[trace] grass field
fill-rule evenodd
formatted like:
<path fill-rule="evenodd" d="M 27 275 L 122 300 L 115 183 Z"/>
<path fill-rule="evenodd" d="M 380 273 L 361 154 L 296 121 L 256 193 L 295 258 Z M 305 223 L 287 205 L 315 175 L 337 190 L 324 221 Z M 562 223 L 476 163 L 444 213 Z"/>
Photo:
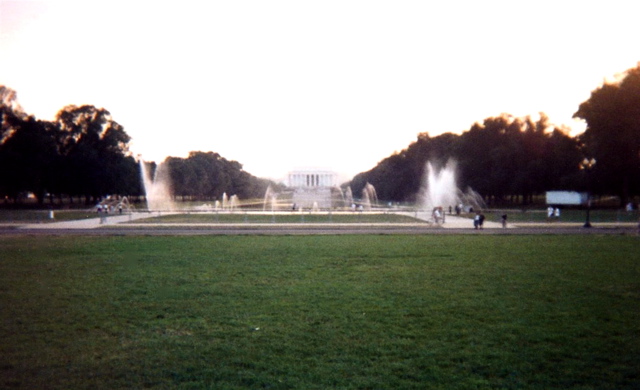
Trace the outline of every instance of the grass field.
<path fill-rule="evenodd" d="M 3 309 L 0 330 L 0 388 L 101 389 L 111 388 L 320 389 L 637 389 L 640 385 L 640 241 L 634 236 L 464 236 L 362 236 L 68 237 L 0 237 L 0 303 Z"/>
<path fill-rule="evenodd" d="M 0 223 L 44 223 L 65 221 L 92 218 L 97 218 L 98 216 L 95 211 L 89 210 L 54 210 L 54 219 L 49 219 L 49 210 L 20 210 L 2 209 L 0 212 Z"/>
<path fill-rule="evenodd" d="M 345 214 L 327 213 L 288 213 L 284 214 L 266 213 L 248 213 L 239 212 L 235 213 L 187 213 L 163 215 L 159 217 L 154 217 L 146 219 L 137 219 L 134 223 L 147 223 L 151 224 L 164 223 L 200 223 L 204 224 L 215 223 L 332 223 L 425 223 L 425 221 L 403 215 L 388 213 L 349 213 Z"/>
<path fill-rule="evenodd" d="M 545 209 L 531 209 L 529 210 L 491 210 L 487 211 L 487 219 L 491 221 L 500 221 L 501 215 L 507 213 L 509 221 L 514 223 L 523 222 L 549 222 L 553 223 L 558 222 L 585 222 L 586 216 L 586 210 L 576 209 L 562 209 L 560 218 L 554 218 L 550 220 L 547 217 L 547 213 Z M 639 223 L 640 213 L 637 209 L 630 212 L 618 209 L 595 209 L 590 211 L 590 221 L 593 223 Z"/>
<path fill-rule="evenodd" d="M 233 213 L 225 212 L 216 213 L 208 212 L 186 212 L 141 220 L 136 220 L 136 223 L 425 223 L 406 215 L 395 214 L 391 212 L 337 213 L 322 212 L 318 213 L 299 212 L 291 213 L 263 213 L 252 211 L 239 210 Z M 546 210 L 540 208 L 523 210 L 486 210 L 485 214 L 488 221 L 500 222 L 502 214 L 507 214 L 509 223 L 546 223 L 566 222 L 581 223 L 585 221 L 586 211 L 578 209 L 564 209 L 559 219 L 548 220 L 546 216 Z M 98 218 L 97 213 L 91 209 L 83 210 L 54 210 L 55 219 L 49 219 L 49 210 L 22 210 L 0 209 L 0 223 L 45 223 L 92 218 Z M 631 212 L 614 209 L 591 210 L 590 218 L 592 223 L 639 223 L 640 213 L 637 209 Z M 472 214 L 465 214 L 464 217 L 472 217 Z"/>

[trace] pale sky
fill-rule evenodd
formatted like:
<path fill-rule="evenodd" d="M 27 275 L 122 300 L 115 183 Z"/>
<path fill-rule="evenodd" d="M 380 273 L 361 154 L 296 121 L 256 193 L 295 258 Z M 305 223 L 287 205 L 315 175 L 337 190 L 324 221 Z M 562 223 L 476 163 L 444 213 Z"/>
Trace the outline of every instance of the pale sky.
<path fill-rule="evenodd" d="M 576 133 L 585 127 L 571 118 L 578 107 L 603 80 L 637 65 L 640 60 L 640 2 L 636 0 L 576 1 L 550 0 L 520 1 L 355 1 L 345 0 L 299 1 L 240 0 L 228 1 L 58 1 L 0 0 L 0 84 L 16 90 L 23 109 L 41 119 L 50 120 L 67 104 L 89 104 L 106 108 L 132 138 L 131 151 L 150 161 L 160 162 L 167 156 L 186 157 L 189 151 L 213 151 L 243 164 L 245 170 L 257 176 L 281 179 L 294 168 L 313 167 L 333 169 L 345 178 L 374 167 L 382 159 L 407 147 L 421 133 L 464 132 L 475 122 L 504 112 L 519 116 L 547 113 L 554 124 L 571 126 Z"/>

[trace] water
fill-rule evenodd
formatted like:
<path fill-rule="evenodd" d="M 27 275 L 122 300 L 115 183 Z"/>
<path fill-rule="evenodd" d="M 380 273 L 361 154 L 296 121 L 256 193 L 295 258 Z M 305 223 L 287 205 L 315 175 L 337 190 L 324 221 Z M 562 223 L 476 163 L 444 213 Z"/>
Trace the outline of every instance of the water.
<path fill-rule="evenodd" d="M 266 190 L 265 192 L 263 204 L 263 211 L 275 211 L 277 203 L 277 196 L 278 194 L 274 191 L 273 190 L 271 185 L 269 185 Z"/>
<path fill-rule="evenodd" d="M 351 187 L 349 186 L 348 186 L 345 192 L 344 197 L 344 201 L 345 207 L 349 207 L 350 208 L 353 203 L 354 205 L 354 201 Z"/>
<path fill-rule="evenodd" d="M 469 188 L 464 192 L 457 187 L 456 176 L 456 162 L 450 159 L 442 169 L 436 169 L 431 162 L 427 162 L 425 172 L 425 176 L 420 190 L 419 199 L 421 208 L 428 210 L 432 210 L 437 207 L 441 207 L 446 210 L 447 208 L 462 204 L 464 209 L 468 211 L 472 207 L 476 210 L 487 208 L 481 196 L 476 192 Z"/>
<path fill-rule="evenodd" d="M 171 196 L 171 181 L 168 166 L 163 163 L 157 166 L 153 179 L 147 165 L 143 160 L 140 160 L 141 173 L 148 210 L 175 210 L 175 205 Z"/>
<path fill-rule="evenodd" d="M 226 193 L 227 192 L 223 192 L 221 202 L 222 209 L 225 210 L 229 208 L 229 199 Z"/>
<path fill-rule="evenodd" d="M 234 194 L 229 199 L 228 209 L 231 211 L 233 211 L 238 208 L 239 204 L 239 200 L 238 196 Z"/>
<path fill-rule="evenodd" d="M 377 206 L 378 201 L 377 194 L 374 186 L 368 182 L 367 182 L 364 187 L 362 191 L 362 205 L 365 210 L 371 210 L 371 208 Z"/>

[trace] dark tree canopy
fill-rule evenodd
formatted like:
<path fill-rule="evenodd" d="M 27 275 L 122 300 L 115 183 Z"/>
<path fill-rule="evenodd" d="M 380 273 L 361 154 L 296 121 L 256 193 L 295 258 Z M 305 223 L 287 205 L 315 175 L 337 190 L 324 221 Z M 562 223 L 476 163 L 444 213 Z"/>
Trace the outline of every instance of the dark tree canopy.
<path fill-rule="evenodd" d="M 139 171 L 136 162 L 130 155 L 128 145 L 130 139 L 123 127 L 113 120 L 107 110 L 88 105 L 80 106 L 68 106 L 59 111 L 54 121 L 41 121 L 25 114 L 18 104 L 15 92 L 5 87 L 0 87 L 0 122 L 2 126 L 0 141 L 0 195 L 17 201 L 20 194 L 33 193 L 41 204 L 46 195 L 84 196 L 87 202 L 92 202 L 101 197 L 111 194 L 136 195 L 140 194 Z"/>
<path fill-rule="evenodd" d="M 17 93 L 13 90 L 4 86 L 0 86 L 0 144 L 2 144 L 13 132 L 21 122 L 27 119 L 27 116 L 18 103 L 17 98 Z"/>
<path fill-rule="evenodd" d="M 467 131 L 460 135 L 446 133 L 432 138 L 425 133 L 419 135 L 417 140 L 406 149 L 383 160 L 373 169 L 355 176 L 351 183 L 353 191 L 357 194 L 367 182 L 375 185 L 379 199 L 394 201 L 414 201 L 424 178 L 426 163 L 431 162 L 436 168 L 443 167 L 450 158 L 457 161 L 458 186 L 463 190 L 470 187 L 481 194 L 489 201 L 502 201 L 517 194 L 524 203 L 530 201 L 532 196 L 551 189 L 572 189 L 581 184 L 575 181 L 581 155 L 577 141 L 571 138 L 564 129 L 551 125 L 546 115 L 541 114 L 539 120 L 533 121 L 530 117 L 515 118 L 506 113 L 475 124 Z"/>
<path fill-rule="evenodd" d="M 114 193 L 124 193 L 124 183 L 130 182 L 125 177 L 132 174 L 134 162 L 126 159 L 129 154 L 128 145 L 130 138 L 126 133 L 121 125 L 114 121 L 107 110 L 89 105 L 81 106 L 68 106 L 59 111 L 56 117 L 56 122 L 59 129 L 57 140 L 58 152 L 64 159 L 64 164 L 59 168 L 66 174 L 64 179 L 68 188 L 72 189 L 72 193 L 84 195 L 88 197 L 98 198 L 104 195 Z"/>
<path fill-rule="evenodd" d="M 628 70 L 617 82 L 607 83 L 593 91 L 589 99 L 581 104 L 574 116 L 585 120 L 588 128 L 581 136 L 571 138 L 565 128 L 551 124 L 544 113 L 536 121 L 530 117 L 518 118 L 505 114 L 487 118 L 473 125 L 460 135 L 448 133 L 433 137 L 424 132 L 405 149 L 381 160 L 372 170 L 355 175 L 350 184 L 356 197 L 367 182 L 375 185 L 379 199 L 387 201 L 415 201 L 423 180 L 427 161 L 441 168 L 450 158 L 457 161 L 458 186 L 464 190 L 468 187 L 483 195 L 487 202 L 531 202 L 534 196 L 549 190 L 593 190 L 599 195 L 617 195 L 624 204 L 631 197 L 640 195 L 640 62 L 637 68 Z M 129 150 L 130 138 L 122 126 L 114 120 L 106 109 L 89 105 L 64 107 L 51 122 L 38 120 L 24 112 L 18 103 L 15 91 L 0 85 L 0 197 L 16 200 L 21 193 L 34 193 L 41 203 L 46 195 L 83 197 L 89 203 L 108 194 L 141 195 L 139 167 Z M 257 178 L 244 171 L 240 163 L 228 160 L 214 152 L 193 152 L 186 158 L 167 157 L 176 196 L 194 199 L 220 199 L 224 193 L 245 199 L 262 197 L 268 185 L 275 185 L 267 180 Z M 580 169 L 580 163 L 585 157 L 594 158 L 597 162 L 591 175 Z"/>
<path fill-rule="evenodd" d="M 108 195 L 142 195 L 140 167 L 129 151 L 130 138 L 122 126 L 113 119 L 108 110 L 90 105 L 68 105 L 58 112 L 54 121 L 41 121 L 25 114 L 17 102 L 17 95 L 12 89 L 0 86 L 0 164 L 0 196 L 17 200 L 21 194 L 33 193 L 41 204 L 46 195 L 61 197 L 84 197 L 87 203 L 92 203 Z M 236 195 L 244 199 L 262 197 L 271 182 L 257 178 L 244 171 L 240 162 L 227 160 L 215 152 L 193 152 L 185 159 L 170 157 L 166 160 L 174 181 L 175 195 L 195 199 L 220 199 L 225 192 L 229 195 Z"/>
<path fill-rule="evenodd" d="M 584 145 L 584 151 L 588 158 L 595 158 L 596 164 L 594 168 L 595 190 L 602 193 L 611 191 L 620 197 L 622 203 L 626 203 L 630 196 L 640 192 L 639 182 L 640 178 L 640 62 L 637 67 L 626 71 L 619 81 L 605 84 L 592 92 L 590 98 L 581 104 L 574 116 L 585 120 L 588 127 L 580 139 Z"/>
<path fill-rule="evenodd" d="M 273 184 L 266 180 L 257 178 L 244 171 L 241 164 L 236 161 L 226 159 L 217 153 L 195 151 L 190 153 L 186 159 L 174 157 L 169 157 L 165 162 L 169 167 L 175 195 L 184 198 L 207 200 L 221 199 L 223 194 L 236 195 L 242 199 L 261 198 L 264 194 L 268 185 Z"/>

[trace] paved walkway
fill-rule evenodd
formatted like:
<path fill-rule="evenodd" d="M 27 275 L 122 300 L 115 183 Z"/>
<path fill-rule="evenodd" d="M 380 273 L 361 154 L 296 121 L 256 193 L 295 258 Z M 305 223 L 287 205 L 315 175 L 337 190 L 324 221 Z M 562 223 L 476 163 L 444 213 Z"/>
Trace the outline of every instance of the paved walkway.
<path fill-rule="evenodd" d="M 144 212 L 122 215 L 109 215 L 103 224 L 98 217 L 79 220 L 42 223 L 21 225 L 19 229 L 92 229 L 101 228 L 126 223 L 125 226 L 134 227 L 172 226 L 205 227 L 209 224 L 173 224 L 154 223 L 136 224 L 131 222 L 141 219 L 156 217 L 171 214 L 167 212 Z M 431 215 L 427 212 L 401 212 L 400 215 L 404 215 L 431 222 L 431 227 L 436 227 L 450 229 L 473 229 L 473 219 L 464 217 L 448 215 L 445 218 L 445 222 L 440 224 L 433 224 L 431 220 Z M 416 224 L 376 223 L 365 223 L 364 225 L 385 227 L 386 226 L 414 225 Z M 500 223 L 485 221 L 484 227 L 488 229 L 502 228 Z M 350 223 L 336 224 L 322 223 L 317 225 L 326 227 L 330 225 L 351 226 L 358 225 Z M 310 222 L 303 224 L 284 224 L 295 226 L 311 226 Z M 224 224 L 218 223 L 210 224 L 212 226 L 223 226 Z M 272 226 L 275 224 L 263 224 L 268 226 Z M 262 224 L 249 224 L 257 226 Z"/>
<path fill-rule="evenodd" d="M 133 213 L 122 215 L 109 215 L 104 223 L 101 222 L 99 217 L 76 220 L 30 224 L 23 225 L 18 228 L 23 229 L 92 229 L 129 222 L 141 219 L 160 216 L 160 213 L 156 212 L 150 213 L 146 212 L 144 213 Z M 167 213 L 162 214 L 166 215 Z"/>
<path fill-rule="evenodd" d="M 453 228 L 457 229 L 464 228 L 474 228 L 472 217 L 467 217 L 445 214 L 445 222 L 438 225 L 444 228 Z M 431 213 L 424 211 L 420 212 L 411 212 L 397 213 L 399 214 L 408 216 L 423 220 L 432 222 Z M 485 221 L 483 227 L 489 229 L 502 228 L 502 224 L 498 222 Z"/>
<path fill-rule="evenodd" d="M 388 233 L 396 231 L 404 231 L 413 232 L 417 231 L 442 232 L 474 232 L 472 216 L 463 216 L 445 215 L 445 223 L 435 224 L 431 219 L 431 212 L 398 212 L 397 214 L 404 215 L 428 222 L 427 224 L 419 223 L 310 223 L 213 223 L 209 224 L 199 223 L 135 223 L 136 220 L 156 217 L 175 213 L 174 212 L 138 212 L 122 215 L 109 215 L 103 224 L 98 217 L 71 221 L 51 222 L 0 226 L 4 232 L 11 230 L 15 233 L 22 231 L 78 232 L 85 231 L 103 232 L 128 231 L 141 231 L 148 232 L 154 229 L 168 231 L 172 229 L 176 231 L 215 230 L 241 231 L 246 233 L 252 230 L 265 231 L 281 230 L 293 234 L 308 231 L 339 232 L 375 232 Z M 592 229 L 583 229 L 583 222 L 519 222 L 515 224 L 508 224 L 505 230 L 499 222 L 485 221 L 483 231 L 503 234 L 508 234 L 520 232 L 546 232 L 556 234 L 564 232 L 588 231 Z M 605 222 L 593 223 L 595 231 L 622 229 L 626 231 L 640 232 L 637 223 Z"/>

